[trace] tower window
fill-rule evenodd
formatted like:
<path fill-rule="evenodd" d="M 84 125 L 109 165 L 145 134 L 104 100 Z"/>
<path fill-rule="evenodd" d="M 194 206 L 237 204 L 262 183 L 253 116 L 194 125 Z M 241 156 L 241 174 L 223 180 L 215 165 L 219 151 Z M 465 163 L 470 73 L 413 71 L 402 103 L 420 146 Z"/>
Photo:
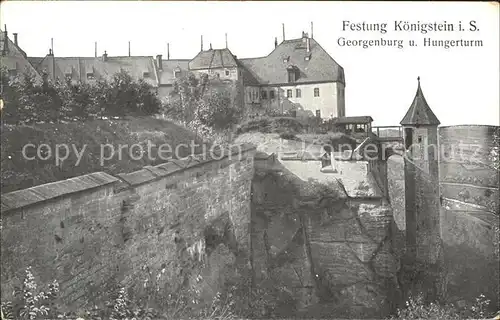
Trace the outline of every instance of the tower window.
<path fill-rule="evenodd" d="M 301 97 L 301 89 L 296 89 L 296 97 L 299 98 Z"/>
<path fill-rule="evenodd" d="M 292 91 L 293 90 L 289 89 L 287 91 L 287 98 L 292 98 Z"/>
<path fill-rule="evenodd" d="M 231 75 L 230 74 L 229 70 L 225 70 L 225 75 L 227 76 Z"/>
<path fill-rule="evenodd" d="M 267 91 L 263 90 L 261 93 L 262 100 L 263 99 L 267 99 Z"/>
<path fill-rule="evenodd" d="M 275 97 L 275 92 L 276 91 L 273 90 L 269 91 L 269 97 L 270 99 L 274 99 Z"/>
<path fill-rule="evenodd" d="M 319 97 L 320 95 L 319 88 L 314 88 L 314 97 Z"/>

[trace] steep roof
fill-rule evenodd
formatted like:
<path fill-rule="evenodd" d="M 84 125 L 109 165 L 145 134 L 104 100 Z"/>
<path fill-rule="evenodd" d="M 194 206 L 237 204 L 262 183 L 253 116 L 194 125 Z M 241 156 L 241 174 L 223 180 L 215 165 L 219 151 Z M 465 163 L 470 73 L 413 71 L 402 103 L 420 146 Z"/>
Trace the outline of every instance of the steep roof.
<path fill-rule="evenodd" d="M 212 49 L 204 51 L 199 52 L 189 63 L 189 70 L 209 69 L 214 68 L 237 67 L 238 65 L 234 56 L 229 49 L 225 48 L 226 49 Z"/>
<path fill-rule="evenodd" d="M 39 74 L 31 62 L 27 57 L 25 52 L 8 37 L 5 36 L 5 32 L 0 29 L 0 52 L 3 52 L 6 45 L 8 49 L 5 56 L 1 56 L 1 66 L 6 68 L 10 70 L 16 70 L 21 72 L 28 71 L 34 75 L 36 79 L 40 80 L 41 78 Z"/>
<path fill-rule="evenodd" d="M 416 94 L 412 103 L 406 114 L 399 124 L 404 125 L 439 125 L 440 122 L 431 109 L 427 103 L 422 91 L 420 84 L 420 77 L 418 77 L 418 86 Z"/>
<path fill-rule="evenodd" d="M 325 82 L 340 82 L 345 84 L 344 71 L 342 67 L 313 39 L 309 37 L 311 51 L 307 52 L 307 37 L 303 37 L 299 39 L 285 40 L 279 45 L 266 57 L 256 58 L 240 59 L 239 61 L 252 75 L 260 84 L 284 84 L 288 83 L 288 73 L 287 68 L 291 67 L 298 71 L 299 76 L 294 83 Z"/>
<path fill-rule="evenodd" d="M 168 60 L 162 60 L 162 70 L 158 70 L 159 78 L 159 85 L 172 85 L 175 81 L 174 71 L 180 71 L 181 77 L 187 76 L 188 70 L 188 65 L 190 60 L 186 59 L 173 59 Z M 159 65 L 155 66 L 159 69 Z"/>
<path fill-rule="evenodd" d="M 66 74 L 71 74 L 73 80 L 80 80 L 85 82 L 87 79 L 87 74 L 92 73 L 96 79 L 100 78 L 110 80 L 114 74 L 123 70 L 129 73 L 134 80 L 142 79 L 156 87 L 158 83 L 157 73 L 153 57 L 129 56 L 121 57 L 107 57 L 106 62 L 100 57 L 54 57 L 56 65 L 54 69 L 57 77 L 64 79 Z M 52 56 L 47 56 L 43 58 L 34 57 L 29 59 L 34 62 L 39 62 L 36 66 L 39 72 L 46 70 L 50 75 L 53 71 L 51 67 Z M 148 73 L 149 75 L 146 79 L 143 73 Z"/>

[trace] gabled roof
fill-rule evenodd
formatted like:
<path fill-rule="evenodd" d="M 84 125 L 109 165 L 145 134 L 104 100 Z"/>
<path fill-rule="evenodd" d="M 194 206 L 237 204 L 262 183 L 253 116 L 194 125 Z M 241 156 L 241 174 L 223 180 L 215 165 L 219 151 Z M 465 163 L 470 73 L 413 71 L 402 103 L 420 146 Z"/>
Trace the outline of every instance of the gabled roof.
<path fill-rule="evenodd" d="M 307 52 L 306 37 L 284 41 L 279 45 L 266 57 L 256 58 L 240 59 L 239 61 L 252 75 L 260 84 L 284 84 L 288 83 L 288 72 L 287 68 L 292 67 L 297 71 L 298 77 L 294 83 L 325 82 L 342 82 L 345 86 L 344 72 L 343 68 L 313 39 L 309 38 L 311 51 Z"/>
<path fill-rule="evenodd" d="M 206 51 L 202 51 L 198 53 L 196 57 L 192 59 L 189 63 L 189 69 L 192 70 L 206 69 L 219 68 L 228 68 L 237 67 L 238 65 L 234 56 L 229 49 L 225 48 L 226 49 L 211 49 Z"/>
<path fill-rule="evenodd" d="M 28 71 L 34 75 L 37 80 L 41 80 L 40 75 L 32 63 L 27 57 L 25 52 L 8 37 L 5 36 L 5 32 L 0 29 L 0 52 L 3 52 L 6 44 L 8 49 L 5 56 L 1 56 L 1 67 L 4 67 L 10 70 L 16 70 L 22 72 Z"/>
<path fill-rule="evenodd" d="M 29 59 L 33 62 L 38 62 L 36 66 L 39 72 L 47 71 L 50 75 L 55 71 L 57 77 L 64 79 L 66 74 L 71 74 L 73 80 L 78 80 L 86 82 L 87 78 L 87 74 L 92 73 L 96 79 L 103 79 L 110 80 L 113 75 L 123 70 L 129 73 L 134 80 L 142 79 L 156 87 L 158 83 L 157 73 L 153 57 L 141 56 L 108 57 L 105 62 L 101 57 L 57 57 L 47 56 L 43 58 L 34 57 Z M 55 60 L 56 66 L 52 70 L 52 59 Z M 149 77 L 145 79 L 143 73 L 148 73 Z"/>
<path fill-rule="evenodd" d="M 439 125 L 440 122 L 432 111 L 427 103 L 420 86 L 420 77 L 418 77 L 418 86 L 416 94 L 414 99 L 411 105 L 406 114 L 399 124 L 403 125 Z"/>

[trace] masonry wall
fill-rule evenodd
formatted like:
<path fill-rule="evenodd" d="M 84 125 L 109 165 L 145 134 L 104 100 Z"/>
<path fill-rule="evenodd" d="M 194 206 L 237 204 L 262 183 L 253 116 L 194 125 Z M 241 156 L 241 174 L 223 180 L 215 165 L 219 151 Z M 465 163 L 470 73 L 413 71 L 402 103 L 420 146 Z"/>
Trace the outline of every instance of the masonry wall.
<path fill-rule="evenodd" d="M 390 312 L 399 299 L 399 288 L 397 277 L 399 263 L 397 255 L 393 254 L 391 233 L 393 221 L 391 207 L 381 204 L 380 199 L 361 199 L 351 198 L 335 185 L 311 181 L 297 175 L 272 157 L 255 160 L 256 171 L 253 183 L 252 212 L 252 251 L 256 287 L 270 286 L 280 289 L 282 293 L 276 303 L 275 316 L 285 318 L 290 316 L 325 318 L 334 316 L 338 318 L 383 318 Z M 262 318 L 270 318 L 271 314 L 262 313 Z M 320 166 L 315 164 L 318 171 Z"/>
<path fill-rule="evenodd" d="M 202 294 L 211 295 L 225 282 L 219 275 L 235 268 L 219 261 L 238 261 L 244 266 L 249 264 L 250 230 L 250 196 L 253 173 L 253 148 L 245 145 L 240 150 L 225 151 L 216 159 L 210 157 L 171 162 L 117 177 L 96 173 L 2 195 L 2 299 L 8 300 L 14 286 L 22 283 L 25 267 L 31 266 L 38 283 L 46 284 L 54 280 L 59 281 L 64 304 L 70 309 L 102 303 L 120 286 L 128 287 L 132 296 L 144 297 L 151 293 L 147 289 L 156 286 L 174 291 L 183 285 L 196 283 Z M 195 281 L 200 275 L 203 281 Z"/>

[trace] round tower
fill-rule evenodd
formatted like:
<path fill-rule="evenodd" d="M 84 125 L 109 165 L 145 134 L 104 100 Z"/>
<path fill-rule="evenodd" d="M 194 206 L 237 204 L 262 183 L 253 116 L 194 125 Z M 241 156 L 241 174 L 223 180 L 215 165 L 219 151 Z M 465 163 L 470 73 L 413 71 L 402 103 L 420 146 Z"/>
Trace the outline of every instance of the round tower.
<path fill-rule="evenodd" d="M 406 243 L 407 262 L 419 276 L 415 279 L 418 290 L 426 295 L 432 301 L 441 290 L 437 287 L 440 283 L 439 277 L 442 255 L 442 243 L 440 233 L 440 206 L 438 129 L 439 121 L 427 103 L 422 91 L 419 76 L 417 90 L 412 103 L 406 114 L 400 123 L 403 127 L 404 133 L 405 152 L 404 163 L 405 189 Z"/>

